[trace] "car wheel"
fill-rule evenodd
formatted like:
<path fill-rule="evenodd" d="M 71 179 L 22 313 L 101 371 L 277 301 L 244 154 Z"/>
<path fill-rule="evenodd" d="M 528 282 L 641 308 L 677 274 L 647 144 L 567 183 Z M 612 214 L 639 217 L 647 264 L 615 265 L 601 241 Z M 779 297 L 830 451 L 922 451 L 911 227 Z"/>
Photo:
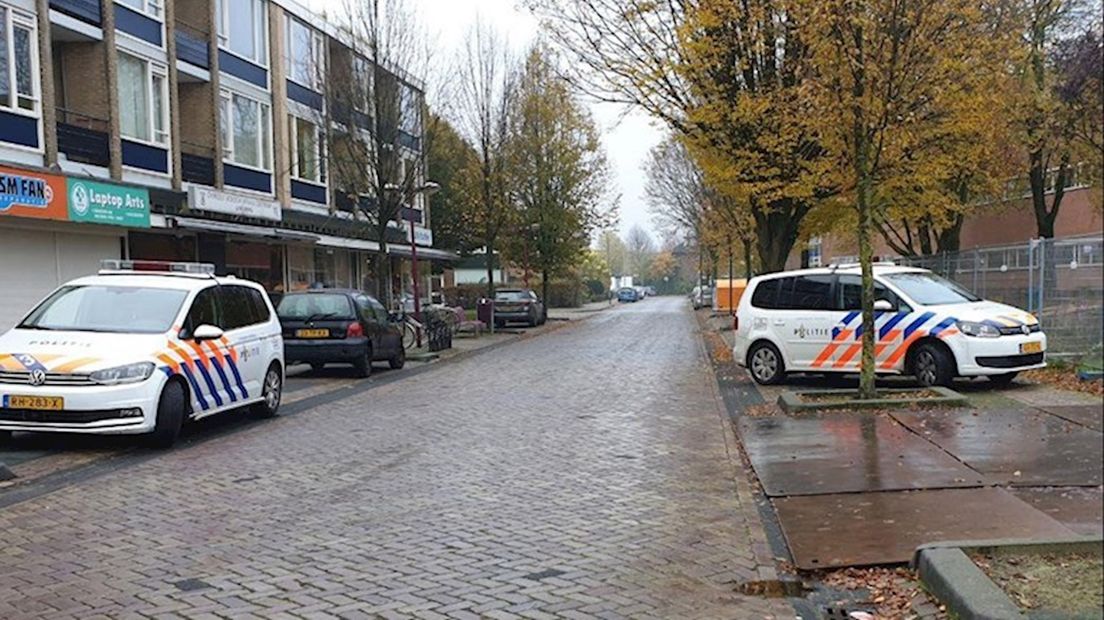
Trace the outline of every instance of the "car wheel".
<path fill-rule="evenodd" d="M 498 329 L 505 327 L 506 323 L 505 321 L 499 320 L 495 320 L 494 322 L 494 326 Z"/>
<path fill-rule="evenodd" d="M 147 442 L 152 448 L 165 449 L 172 447 L 177 440 L 182 427 L 186 409 L 185 392 L 181 384 L 176 381 L 171 381 L 165 385 L 159 398 L 154 429 L 147 437 Z"/>
<path fill-rule="evenodd" d="M 997 375 L 991 375 L 987 376 L 987 380 L 994 385 L 1002 388 L 1010 386 L 1019 373 L 1017 372 L 1011 372 Z"/>
<path fill-rule="evenodd" d="M 955 375 L 954 363 L 949 353 L 942 346 L 927 342 L 920 345 L 912 356 L 911 372 L 918 382 L 924 387 L 937 386 L 949 386 Z"/>
<path fill-rule="evenodd" d="M 405 350 L 400 348 L 398 352 L 389 360 L 389 365 L 391 369 L 398 370 L 403 368 L 406 360 L 405 355 Z"/>
<path fill-rule="evenodd" d="M 785 375 L 783 359 L 779 351 L 773 344 L 766 342 L 760 342 L 753 346 L 748 356 L 748 364 L 753 380 L 762 385 L 771 385 L 781 382 Z"/>
<path fill-rule="evenodd" d="M 370 376 L 372 372 L 373 351 L 370 345 L 366 349 L 363 355 L 354 362 L 354 367 L 358 376 L 361 378 L 366 378 Z"/>
<path fill-rule="evenodd" d="M 325 363 L 311 363 L 310 366 L 313 372 L 317 373 L 322 371 L 325 367 Z"/>
<path fill-rule="evenodd" d="M 276 417 L 282 398 L 282 383 L 283 379 L 279 365 L 275 362 L 271 364 L 266 372 L 262 385 L 262 401 L 253 405 L 252 412 L 258 417 L 267 418 Z"/>

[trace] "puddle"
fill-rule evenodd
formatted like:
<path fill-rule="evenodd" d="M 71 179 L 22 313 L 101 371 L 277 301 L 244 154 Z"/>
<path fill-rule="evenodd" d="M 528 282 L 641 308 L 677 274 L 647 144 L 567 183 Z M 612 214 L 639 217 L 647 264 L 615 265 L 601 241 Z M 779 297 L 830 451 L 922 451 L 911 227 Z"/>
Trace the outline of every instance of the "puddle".
<path fill-rule="evenodd" d="M 813 590 L 806 586 L 803 581 L 787 580 L 763 580 L 761 581 L 749 581 L 736 584 L 736 591 L 744 595 L 772 598 L 804 597 Z"/>

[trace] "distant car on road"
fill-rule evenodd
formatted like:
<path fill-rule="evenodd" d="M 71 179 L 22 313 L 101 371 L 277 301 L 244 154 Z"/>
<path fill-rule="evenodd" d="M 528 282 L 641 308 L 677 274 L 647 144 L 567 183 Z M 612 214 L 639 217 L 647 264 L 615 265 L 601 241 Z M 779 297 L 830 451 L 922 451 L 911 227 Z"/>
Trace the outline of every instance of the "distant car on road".
<path fill-rule="evenodd" d="M 634 289 L 636 290 L 638 299 L 642 300 L 646 298 L 648 294 L 644 286 L 635 286 Z"/>
<path fill-rule="evenodd" d="M 495 292 L 494 305 L 494 320 L 496 327 L 503 327 L 509 322 L 523 322 L 532 327 L 544 324 L 547 319 L 547 310 L 544 304 L 537 294 L 530 289 L 523 288 L 519 289 L 500 289 Z"/>
<path fill-rule="evenodd" d="M 655 296 L 658 294 L 657 293 L 656 289 L 652 286 L 646 286 L 645 289 L 646 294 L 650 296 Z"/>
<path fill-rule="evenodd" d="M 277 308 L 284 335 L 284 356 L 288 363 L 309 363 L 313 369 L 320 370 L 328 363 L 352 364 L 361 377 L 370 376 L 374 361 L 387 361 L 392 369 L 401 369 L 405 363 L 405 350 L 402 344 L 402 333 L 398 324 L 392 320 L 383 305 L 363 291 L 347 289 L 314 289 L 287 293 L 281 300 Z"/>
<path fill-rule="evenodd" d="M 618 301 L 624 303 L 630 303 L 638 301 L 639 297 L 638 291 L 632 287 L 625 287 L 618 290 Z"/>
<path fill-rule="evenodd" d="M 691 300 L 693 308 L 696 310 L 706 307 L 711 307 L 713 302 L 712 295 L 712 288 L 705 286 L 695 286 L 689 296 Z"/>

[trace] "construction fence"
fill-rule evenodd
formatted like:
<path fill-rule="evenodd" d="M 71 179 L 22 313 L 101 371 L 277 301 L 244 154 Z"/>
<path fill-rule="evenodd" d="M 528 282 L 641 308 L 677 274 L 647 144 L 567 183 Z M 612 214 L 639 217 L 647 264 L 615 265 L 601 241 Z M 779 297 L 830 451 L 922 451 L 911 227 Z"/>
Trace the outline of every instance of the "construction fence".
<path fill-rule="evenodd" d="M 1034 239 L 1022 244 L 979 248 L 929 256 L 895 259 L 898 264 L 927 268 L 963 285 L 982 297 L 1028 310 L 1037 316 L 1048 338 L 1048 355 L 1057 358 L 1076 359 L 1100 348 L 1104 337 L 1104 235 L 1058 239 Z"/>

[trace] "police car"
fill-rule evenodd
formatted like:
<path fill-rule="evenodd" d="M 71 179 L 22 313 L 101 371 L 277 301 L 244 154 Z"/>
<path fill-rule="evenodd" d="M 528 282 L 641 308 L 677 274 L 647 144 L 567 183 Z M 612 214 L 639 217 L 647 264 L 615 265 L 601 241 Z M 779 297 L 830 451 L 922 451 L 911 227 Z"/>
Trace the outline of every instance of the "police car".
<path fill-rule="evenodd" d="M 9 436 L 12 430 L 106 434 L 146 434 L 151 443 L 165 448 L 175 442 L 185 418 L 196 419 L 245 405 L 261 416 L 277 415 L 284 378 L 283 347 L 279 320 L 265 291 L 261 285 L 232 277 L 215 277 L 213 265 L 143 261 L 104 261 L 99 275 L 78 278 L 58 288 L 28 314 L 15 328 L 0 336 L 0 435 Z"/>
<path fill-rule="evenodd" d="M 1045 367 L 1046 337 L 1034 315 L 1008 305 L 983 300 L 962 287 L 927 270 L 882 263 L 874 265 L 877 373 L 914 375 L 922 385 L 948 385 L 955 376 L 984 376 L 1000 386 L 1010 383 L 1019 371 Z M 778 273 L 753 278 L 738 304 L 733 358 L 760 384 L 777 384 L 790 372 L 859 372 L 861 360 L 861 273 L 858 265 L 843 266 Z"/>

